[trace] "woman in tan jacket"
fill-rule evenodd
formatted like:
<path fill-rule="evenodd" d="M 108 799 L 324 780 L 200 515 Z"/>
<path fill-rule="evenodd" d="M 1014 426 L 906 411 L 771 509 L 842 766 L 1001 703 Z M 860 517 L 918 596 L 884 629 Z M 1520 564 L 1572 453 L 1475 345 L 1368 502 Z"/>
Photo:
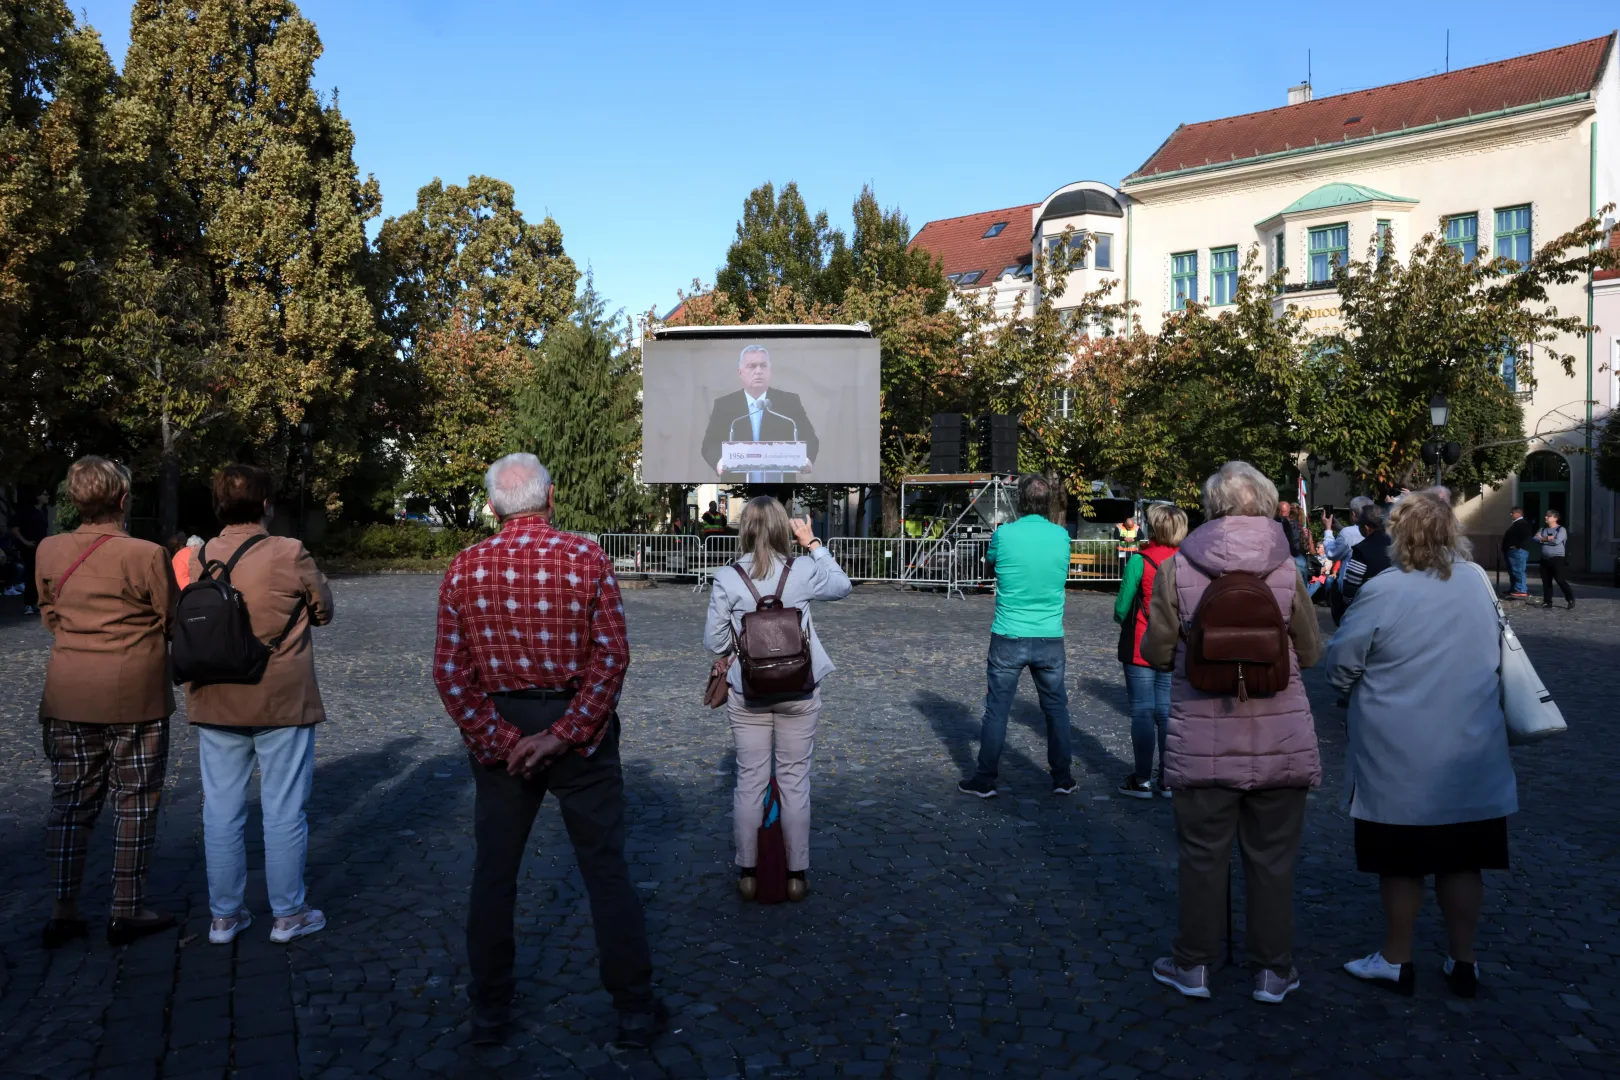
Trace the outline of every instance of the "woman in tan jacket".
<path fill-rule="evenodd" d="M 268 535 L 266 525 L 272 512 L 272 481 L 267 471 L 249 466 L 229 465 L 213 478 L 213 505 L 223 532 L 191 554 L 191 581 L 226 576 L 243 599 L 254 635 L 274 647 L 262 677 L 254 683 L 189 684 L 187 700 L 188 720 L 197 727 L 201 776 L 204 792 L 204 837 L 212 917 L 209 942 L 226 945 L 252 923 L 244 901 L 247 872 L 245 845 L 246 799 L 255 764 L 259 769 L 268 893 L 274 919 L 270 939 L 281 944 L 325 928 L 324 916 L 305 902 L 304 874 L 308 831 L 304 808 L 313 784 L 314 725 L 326 718 L 315 676 L 310 626 L 328 624 L 332 617 L 331 589 L 300 540 Z"/>
<path fill-rule="evenodd" d="M 110 789 L 115 819 L 113 901 L 106 937 L 119 946 L 172 927 L 175 919 L 144 908 L 144 891 L 168 751 L 168 719 L 175 707 L 167 666 L 166 638 L 172 615 L 174 593 L 168 560 L 161 546 L 130 537 L 123 527 L 131 477 L 121 465 L 90 455 L 71 465 L 66 486 L 83 523 L 74 532 L 48 537 L 38 545 L 37 576 L 42 621 L 53 638 L 40 712 L 45 752 L 51 767 L 52 797 L 47 826 L 47 856 L 54 872 L 55 906 L 42 938 L 49 949 L 88 934 L 77 904 L 91 830 Z"/>

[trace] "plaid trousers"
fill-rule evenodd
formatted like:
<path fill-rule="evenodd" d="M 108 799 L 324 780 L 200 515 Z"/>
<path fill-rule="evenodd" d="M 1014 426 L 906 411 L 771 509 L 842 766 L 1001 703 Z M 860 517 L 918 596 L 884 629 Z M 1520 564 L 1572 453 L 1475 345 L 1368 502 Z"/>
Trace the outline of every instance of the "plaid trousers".
<path fill-rule="evenodd" d="M 43 720 L 44 749 L 52 771 L 52 800 L 47 822 L 47 858 L 53 870 L 56 899 L 74 900 L 80 891 L 91 830 L 111 788 L 115 823 L 112 918 L 134 917 L 143 908 L 145 881 L 156 834 L 158 810 L 169 747 L 168 719 L 140 723 L 116 724 L 75 723 L 51 719 Z"/>

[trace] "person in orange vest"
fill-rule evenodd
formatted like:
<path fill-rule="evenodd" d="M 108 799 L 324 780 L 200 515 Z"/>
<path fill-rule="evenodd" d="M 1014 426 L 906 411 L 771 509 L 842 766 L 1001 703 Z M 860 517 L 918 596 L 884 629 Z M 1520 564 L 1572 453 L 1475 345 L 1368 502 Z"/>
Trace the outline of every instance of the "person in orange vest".
<path fill-rule="evenodd" d="M 190 582 L 190 551 L 201 549 L 204 543 L 201 537 L 193 535 L 188 538 L 184 532 L 176 532 L 166 545 L 170 552 L 173 571 L 177 587 L 183 590 Z"/>
<path fill-rule="evenodd" d="M 1131 516 L 1116 527 L 1116 538 L 1118 545 L 1118 553 L 1122 560 L 1139 552 L 1139 529 L 1135 517 Z"/>

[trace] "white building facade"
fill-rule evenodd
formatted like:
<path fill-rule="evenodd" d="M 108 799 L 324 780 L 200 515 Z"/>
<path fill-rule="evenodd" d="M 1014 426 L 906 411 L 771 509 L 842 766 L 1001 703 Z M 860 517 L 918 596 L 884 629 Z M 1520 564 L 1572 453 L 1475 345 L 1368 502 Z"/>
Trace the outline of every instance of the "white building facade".
<path fill-rule="evenodd" d="M 1265 275 L 1283 268 L 1288 283 L 1275 304 L 1300 309 L 1310 330 L 1330 330 L 1338 322 L 1339 302 L 1330 279 L 1335 261 L 1366 256 L 1376 238 L 1403 260 L 1419 237 L 1434 232 L 1467 255 L 1523 257 L 1620 198 L 1620 58 L 1612 35 L 1573 45 L 1417 80 L 1311 100 L 1308 87 L 1289 88 L 1289 106 L 1180 127 L 1118 189 L 1092 182 L 1069 185 L 1029 209 L 1031 253 L 1069 228 L 1108 240 L 1107 269 L 1098 269 L 1096 253 L 1064 293 L 1075 302 L 1109 274 L 1122 278 L 1118 294 L 1135 303 L 1145 329 L 1156 333 L 1165 315 L 1192 300 L 1218 309 L 1232 300 L 1238 275 L 1252 251 Z M 1620 277 L 1555 285 L 1548 298 L 1560 313 L 1584 316 L 1604 329 L 1589 339 L 1571 337 L 1555 347 L 1578 358 L 1573 376 L 1531 351 L 1504 370 L 1524 404 L 1530 455 L 1522 474 L 1461 504 L 1458 512 L 1488 565 L 1514 502 L 1532 510 L 1561 509 L 1572 535 L 1571 565 L 1607 569 L 1616 556 L 1616 495 L 1599 488 L 1586 447 L 1589 430 L 1620 402 Z M 935 251 L 927 233 L 942 221 L 925 227 L 914 242 Z"/>

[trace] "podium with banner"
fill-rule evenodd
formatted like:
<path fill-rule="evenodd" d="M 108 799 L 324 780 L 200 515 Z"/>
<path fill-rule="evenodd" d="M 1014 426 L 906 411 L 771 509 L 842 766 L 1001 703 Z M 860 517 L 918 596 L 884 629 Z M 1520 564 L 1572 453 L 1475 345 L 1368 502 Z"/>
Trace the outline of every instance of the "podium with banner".
<path fill-rule="evenodd" d="M 809 465 L 807 444 L 802 441 L 728 441 L 721 444 L 720 464 L 725 473 L 753 483 L 780 483 Z"/>

